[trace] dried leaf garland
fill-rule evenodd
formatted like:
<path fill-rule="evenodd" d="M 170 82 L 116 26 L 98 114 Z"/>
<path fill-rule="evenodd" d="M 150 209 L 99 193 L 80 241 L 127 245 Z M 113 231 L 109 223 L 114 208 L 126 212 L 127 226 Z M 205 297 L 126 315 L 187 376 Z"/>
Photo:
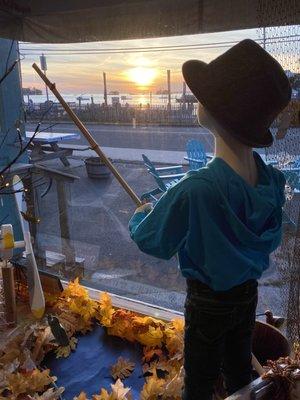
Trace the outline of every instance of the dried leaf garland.
<path fill-rule="evenodd" d="M 80 297 L 84 299 L 88 299 L 89 297 L 88 292 L 89 291 L 79 284 L 79 278 L 76 278 L 72 283 L 72 280 L 64 290 L 62 294 L 62 297 L 69 298 L 73 298 Z"/>
<path fill-rule="evenodd" d="M 95 319 L 107 328 L 107 333 L 121 337 L 132 342 L 137 341 L 144 346 L 143 369 L 153 375 L 148 377 L 141 394 L 141 400 L 156 400 L 160 397 L 167 400 L 173 396 L 172 400 L 179 398 L 180 394 L 175 392 L 180 389 L 180 381 L 179 372 L 182 361 L 174 358 L 178 352 L 182 355 L 182 335 L 185 324 L 180 319 L 167 323 L 151 317 L 139 315 L 131 311 L 119 309 L 115 309 L 112 305 L 111 297 L 106 293 L 102 293 L 99 302 L 90 299 L 87 290 L 80 285 L 78 279 L 68 285 L 58 299 L 49 299 L 52 306 L 51 313 L 55 314 L 65 329 L 70 341 L 71 346 L 59 347 L 52 341 L 53 337 L 49 333 L 49 327 L 40 323 L 31 328 L 31 333 L 27 335 L 25 341 L 38 361 L 43 357 L 45 353 L 55 348 L 57 357 L 67 357 L 76 346 L 76 339 L 72 336 L 79 332 L 84 333 L 92 329 Z M 45 386 L 39 391 L 44 393 L 33 392 L 38 385 L 39 377 L 27 390 L 26 387 L 30 374 L 21 374 L 18 362 L 23 362 L 23 352 L 20 350 L 24 345 L 24 335 L 13 342 L 9 352 L 0 354 L 8 364 L 17 359 L 15 366 L 8 374 L 15 392 L 26 395 L 28 399 L 43 400 L 55 400 L 63 389 L 55 390 L 48 387 L 46 379 Z M 112 374 L 117 381 L 111 388 L 111 392 L 102 388 L 99 394 L 93 395 L 92 400 L 130 400 L 132 396 L 129 388 L 125 387 L 121 381 L 130 375 L 134 368 L 134 364 L 127 360 L 119 358 L 117 363 L 112 367 Z M 86 394 L 82 392 L 74 399 L 79 400 L 87 400 Z M 165 372 L 164 379 L 158 376 L 159 371 Z M 168 360 L 168 355 L 172 355 L 173 360 Z"/>
<path fill-rule="evenodd" d="M 111 373 L 112 377 L 116 380 L 119 378 L 124 379 L 130 376 L 135 368 L 135 364 L 127 360 L 122 357 L 119 357 L 117 363 L 111 367 Z"/>
<path fill-rule="evenodd" d="M 159 348 L 162 344 L 163 336 L 164 336 L 162 331 L 160 327 L 156 328 L 152 326 L 149 326 L 149 330 L 145 333 L 139 334 L 138 338 L 141 343 L 147 346 L 159 346 Z"/>

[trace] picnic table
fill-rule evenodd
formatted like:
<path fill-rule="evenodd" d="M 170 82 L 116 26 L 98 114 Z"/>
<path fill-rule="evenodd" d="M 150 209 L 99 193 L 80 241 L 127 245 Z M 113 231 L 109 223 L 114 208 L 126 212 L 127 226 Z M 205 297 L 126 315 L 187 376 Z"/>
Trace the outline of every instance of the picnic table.
<path fill-rule="evenodd" d="M 56 158 L 60 158 L 65 167 L 71 165 L 67 159 L 67 156 L 72 154 L 72 149 L 65 148 L 61 148 L 59 144 L 60 142 L 68 140 L 76 139 L 76 140 L 80 139 L 80 133 L 69 133 L 47 132 L 38 132 L 34 138 L 29 148 L 31 151 L 31 160 L 34 162 L 47 160 Z M 26 139 L 27 141 L 33 136 L 34 132 L 28 131 L 30 132 L 26 132 Z"/>

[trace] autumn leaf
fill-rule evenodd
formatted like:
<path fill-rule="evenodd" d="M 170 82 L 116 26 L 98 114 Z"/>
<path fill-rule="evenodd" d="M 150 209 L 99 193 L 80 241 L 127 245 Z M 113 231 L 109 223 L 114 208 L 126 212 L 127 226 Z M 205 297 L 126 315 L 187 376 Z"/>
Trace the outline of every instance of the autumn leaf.
<path fill-rule="evenodd" d="M 77 297 L 81 297 L 87 299 L 88 299 L 88 291 L 84 287 L 79 284 L 79 278 L 76 278 L 74 281 L 69 283 L 68 285 L 64 290 L 62 294 L 63 297 L 71 297 L 69 298 Z"/>
<path fill-rule="evenodd" d="M 119 357 L 117 363 L 111 367 L 111 373 L 112 377 L 116 380 L 117 378 L 124 379 L 131 375 L 131 374 L 134 370 L 135 364 L 121 357 Z"/>
<path fill-rule="evenodd" d="M 161 374 L 163 374 L 163 376 L 159 376 L 159 378 L 162 378 L 172 370 L 172 366 L 170 365 L 169 364 L 167 359 L 163 359 L 154 361 L 149 365 L 147 364 L 144 364 L 142 368 L 144 376 L 149 375 L 149 373 L 154 376 L 157 376 L 158 372 Z"/>
<path fill-rule="evenodd" d="M 48 369 L 41 371 L 37 369 L 34 369 L 31 375 L 30 384 L 32 390 L 36 392 L 37 391 L 39 391 L 50 384 L 51 383 L 55 382 L 57 378 L 54 376 L 50 377 L 50 370 Z"/>
<path fill-rule="evenodd" d="M 100 394 L 98 395 L 93 395 L 93 400 L 110 400 L 111 397 L 109 393 L 103 388 L 102 387 Z"/>
<path fill-rule="evenodd" d="M 60 398 L 65 389 L 62 387 L 58 388 L 50 388 L 42 394 L 41 395 L 35 394 L 33 397 L 34 400 L 56 400 Z"/>
<path fill-rule="evenodd" d="M 160 346 L 162 345 L 163 333 L 160 328 L 155 328 L 151 326 L 149 326 L 149 328 L 147 332 L 142 334 L 139 334 L 138 337 L 141 343 L 148 346 Z"/>
<path fill-rule="evenodd" d="M 75 350 L 78 340 L 74 337 L 72 337 L 69 342 L 69 345 L 67 346 L 61 346 L 57 348 L 55 352 L 56 354 L 56 358 L 63 358 L 61 357 L 67 358 L 70 354 L 72 350 Z"/>
<path fill-rule="evenodd" d="M 111 296 L 106 292 L 104 292 L 100 294 L 100 301 L 99 299 L 100 306 L 105 308 L 106 307 L 112 307 L 112 305 Z"/>
<path fill-rule="evenodd" d="M 176 331 L 183 332 L 184 330 L 185 323 L 184 325 L 184 320 L 179 318 L 178 318 L 171 320 L 172 325 Z"/>
<path fill-rule="evenodd" d="M 120 381 L 122 380 L 118 379 L 115 384 L 111 384 L 112 392 L 112 396 L 111 400 L 123 400 L 128 399 L 127 395 L 130 390 L 130 388 L 128 388 L 124 387 L 124 384 Z"/>
<path fill-rule="evenodd" d="M 96 312 L 97 307 L 94 301 L 88 299 L 80 298 L 75 298 L 70 301 L 69 306 L 70 310 L 75 313 L 79 314 L 86 321 L 88 321 L 94 317 Z"/>
<path fill-rule="evenodd" d="M 76 396 L 72 399 L 75 400 L 87 400 L 87 397 L 85 392 L 82 392 L 78 395 L 80 396 Z"/>
<path fill-rule="evenodd" d="M 143 350 L 144 356 L 142 360 L 143 362 L 147 362 L 151 361 L 154 357 L 158 357 L 159 358 L 163 354 L 161 349 L 155 348 L 144 347 Z"/>
<path fill-rule="evenodd" d="M 170 356 L 172 358 L 182 359 L 183 357 L 184 339 L 184 333 L 183 328 L 181 324 L 175 325 L 174 326 L 174 321 L 172 321 L 172 327 L 176 326 L 177 329 L 168 328 L 164 331 L 165 339 L 165 343 Z"/>
<path fill-rule="evenodd" d="M 7 377 L 8 385 L 8 389 L 12 392 L 14 396 L 17 396 L 22 393 L 26 393 L 29 387 L 27 378 L 23 375 L 21 373 L 17 373 L 15 374 L 11 374 L 11 375 Z"/>
<path fill-rule="evenodd" d="M 158 377 L 154 375 L 154 376 L 149 377 L 147 381 L 144 385 L 142 390 L 140 394 L 140 400 L 157 400 L 160 395 L 162 394 L 164 385 L 164 380 L 162 379 L 156 378 Z"/>
<path fill-rule="evenodd" d="M 112 318 L 114 313 L 114 311 L 112 308 L 108 307 L 104 308 L 102 308 L 99 313 L 100 315 L 100 321 L 102 325 L 106 327 L 110 327 L 111 325 Z"/>
<path fill-rule="evenodd" d="M 156 326 L 154 327 L 160 326 L 162 327 L 166 324 L 161 320 L 160 320 L 147 316 L 137 316 L 134 318 L 134 322 L 143 325 L 147 325 Z"/>
<path fill-rule="evenodd" d="M 111 326 L 109 326 L 107 331 L 109 335 L 117 336 L 125 339 L 129 341 L 134 342 L 136 339 L 135 335 L 132 329 L 132 326 L 129 320 L 119 320 L 114 322 L 113 323 L 111 319 Z"/>
<path fill-rule="evenodd" d="M 183 371 L 183 366 L 180 371 L 167 383 L 164 389 L 163 396 L 164 399 L 180 400 L 182 395 L 182 390 L 184 382 Z"/>
<path fill-rule="evenodd" d="M 26 393 L 32 393 L 40 391 L 53 382 L 54 382 L 56 378 L 49 375 L 50 371 L 49 369 L 42 371 L 35 369 L 29 374 L 22 374 L 18 372 L 14 374 L 12 374 L 7 378 L 8 382 L 8 389 L 12 392 L 14 396 L 18 396 L 19 394 Z"/>

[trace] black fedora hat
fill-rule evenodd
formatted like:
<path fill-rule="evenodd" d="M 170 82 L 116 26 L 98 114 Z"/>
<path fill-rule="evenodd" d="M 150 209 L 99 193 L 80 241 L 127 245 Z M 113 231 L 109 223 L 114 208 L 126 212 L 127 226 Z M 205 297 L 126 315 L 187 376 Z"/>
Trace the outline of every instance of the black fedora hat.
<path fill-rule="evenodd" d="M 281 65 L 267 52 L 253 40 L 246 39 L 231 48 L 208 64 L 198 60 L 189 60 L 183 64 L 182 70 L 185 81 L 198 100 L 227 132 L 245 144 L 252 147 L 269 147 L 273 141 L 273 137 L 269 127 L 276 117 L 289 103 L 291 96 L 291 87 L 288 79 Z"/>

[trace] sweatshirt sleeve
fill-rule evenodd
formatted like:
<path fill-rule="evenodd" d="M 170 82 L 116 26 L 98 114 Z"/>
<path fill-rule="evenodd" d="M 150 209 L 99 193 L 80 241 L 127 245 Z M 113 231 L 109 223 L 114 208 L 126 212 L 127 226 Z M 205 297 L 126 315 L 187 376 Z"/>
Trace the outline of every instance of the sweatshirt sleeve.
<path fill-rule="evenodd" d="M 129 223 L 130 236 L 135 242 L 141 251 L 156 257 L 164 259 L 169 259 L 178 251 L 185 241 L 187 235 L 189 219 L 189 207 L 188 194 L 184 190 L 184 186 L 181 182 L 170 189 L 162 195 L 152 211 L 148 215 L 144 212 L 134 214 Z"/>

